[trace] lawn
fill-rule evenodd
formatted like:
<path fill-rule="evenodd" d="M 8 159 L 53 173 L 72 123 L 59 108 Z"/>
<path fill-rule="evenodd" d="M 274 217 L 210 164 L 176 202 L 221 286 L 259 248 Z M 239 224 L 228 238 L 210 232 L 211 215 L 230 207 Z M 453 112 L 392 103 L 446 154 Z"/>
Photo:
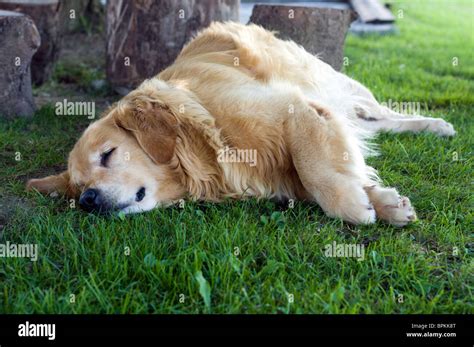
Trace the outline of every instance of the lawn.
<path fill-rule="evenodd" d="M 396 1 L 391 8 L 397 19 L 398 34 L 384 37 L 347 37 L 345 51 L 348 63 L 344 72 L 368 86 L 380 101 L 421 102 L 425 113 L 453 122 L 458 134 L 453 138 L 440 138 L 430 134 L 382 134 L 375 139 L 382 155 L 368 160 L 378 170 L 384 182 L 410 197 L 418 213 L 419 221 L 402 229 L 382 224 L 356 227 L 326 217 L 316 205 L 297 202 L 293 207 L 268 201 L 227 201 L 221 204 L 191 203 L 140 215 L 102 217 L 83 213 L 71 201 L 24 192 L 24 180 L 57 172 L 65 167 L 67 155 L 89 120 L 82 116 L 55 116 L 53 105 L 42 107 L 32 120 L 0 121 L 0 243 L 38 243 L 39 256 L 36 263 L 24 258 L 0 258 L 0 313 L 473 313 L 473 202 L 472 198 L 474 123 L 473 5 L 471 1 Z M 365 259 L 325 257 L 325 245 L 333 242 L 365 245 Z"/>

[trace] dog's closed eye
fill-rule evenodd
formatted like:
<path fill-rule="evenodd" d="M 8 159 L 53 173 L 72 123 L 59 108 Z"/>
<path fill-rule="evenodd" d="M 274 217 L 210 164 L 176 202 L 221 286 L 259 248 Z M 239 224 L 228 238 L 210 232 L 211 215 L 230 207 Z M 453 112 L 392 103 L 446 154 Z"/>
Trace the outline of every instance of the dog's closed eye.
<path fill-rule="evenodd" d="M 100 165 L 104 167 L 107 167 L 107 164 L 110 157 L 113 152 L 114 152 L 116 148 L 113 148 L 101 154 L 101 158 Z"/>

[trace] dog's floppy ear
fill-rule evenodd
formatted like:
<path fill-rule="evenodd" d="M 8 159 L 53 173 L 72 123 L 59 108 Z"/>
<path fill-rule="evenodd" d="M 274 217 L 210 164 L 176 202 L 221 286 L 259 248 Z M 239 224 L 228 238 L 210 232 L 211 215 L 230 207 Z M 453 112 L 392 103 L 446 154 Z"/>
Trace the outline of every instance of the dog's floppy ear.
<path fill-rule="evenodd" d="M 157 164 L 163 164 L 169 162 L 172 158 L 174 154 L 176 144 L 178 123 L 176 119 L 169 109 L 159 104 L 147 102 L 146 104 L 136 106 L 135 108 L 117 112 L 115 115 L 115 121 L 118 126 L 128 131 L 134 136 L 138 143 L 149 157 Z"/>
<path fill-rule="evenodd" d="M 32 190 L 34 189 L 42 193 L 47 194 L 57 192 L 58 194 L 72 196 L 74 195 L 74 191 L 71 189 L 69 181 L 70 179 L 68 171 L 65 171 L 60 174 L 48 176 L 40 179 L 32 179 L 28 181 L 26 186 L 27 190 Z"/>

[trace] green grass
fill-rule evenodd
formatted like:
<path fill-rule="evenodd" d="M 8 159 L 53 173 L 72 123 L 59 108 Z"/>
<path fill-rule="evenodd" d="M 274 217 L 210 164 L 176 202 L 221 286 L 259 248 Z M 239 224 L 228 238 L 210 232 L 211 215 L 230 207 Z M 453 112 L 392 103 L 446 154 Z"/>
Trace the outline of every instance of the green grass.
<path fill-rule="evenodd" d="M 298 202 L 293 209 L 266 201 L 225 202 L 219 205 L 192 203 L 124 218 L 89 215 L 69 206 L 69 201 L 24 192 L 24 179 L 58 171 L 64 167 L 68 152 L 89 120 L 79 116 L 55 116 L 52 107 L 41 109 L 33 120 L 1 121 L 0 126 L 0 205 L 18 205 L 14 211 L 3 211 L 5 227 L 0 232 L 0 242 L 35 243 L 39 244 L 39 260 L 35 262 L 21 258 L 0 258 L 0 313 L 397 313 L 473 313 L 473 247 L 472 155 L 474 131 L 472 109 L 474 94 L 472 44 L 472 6 L 470 1 L 407 1 L 394 3 L 393 12 L 404 9 L 404 18 L 398 20 L 399 35 L 383 37 L 347 37 L 346 52 L 349 62 L 345 72 L 367 85 L 380 100 L 425 102 L 431 115 L 442 117 L 453 123 L 459 135 L 451 139 L 425 134 L 380 135 L 376 140 L 380 147 L 381 155 L 368 161 L 379 170 L 385 184 L 396 187 L 414 202 L 420 221 L 402 229 L 378 223 L 370 226 L 354 227 L 326 217 L 317 206 Z M 341 243 L 361 243 L 365 245 L 365 260 L 324 257 L 324 246 L 334 241 Z M 458 57 L 459 65 L 452 66 L 452 57 Z M 18 151 L 22 160 L 14 160 Z"/>
<path fill-rule="evenodd" d="M 53 83 L 66 83 L 75 84 L 80 90 L 91 93 L 95 91 L 92 86 L 93 81 L 96 80 L 105 79 L 105 72 L 100 70 L 97 68 L 92 68 L 83 63 L 71 62 L 70 63 L 58 62 L 55 67 L 53 75 Z"/>

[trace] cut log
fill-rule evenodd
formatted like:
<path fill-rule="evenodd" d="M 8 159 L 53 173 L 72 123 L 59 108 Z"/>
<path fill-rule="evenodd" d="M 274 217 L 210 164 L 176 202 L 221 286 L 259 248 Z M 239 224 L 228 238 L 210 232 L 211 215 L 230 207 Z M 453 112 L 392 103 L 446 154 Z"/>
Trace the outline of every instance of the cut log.
<path fill-rule="evenodd" d="M 108 1 L 106 10 L 107 54 L 107 78 L 110 84 L 117 91 L 122 94 L 135 87 L 145 79 L 152 77 L 173 62 L 186 42 L 198 31 L 207 26 L 213 21 L 224 21 L 231 20 L 238 21 L 240 0 L 209 0 L 205 1 L 185 0 L 169 0 L 155 1 L 151 0 L 133 1 L 116 0 L 118 1 Z"/>
<path fill-rule="evenodd" d="M 284 5 L 255 5 L 250 20 L 250 22 L 260 25 L 269 30 L 276 31 L 277 36 L 283 39 L 292 40 L 303 47 L 309 52 L 318 56 L 323 61 L 327 63 L 337 70 L 341 69 L 343 61 L 343 48 L 346 34 L 352 21 L 356 19 L 356 14 L 352 10 L 316 7 L 307 7 Z"/>
<path fill-rule="evenodd" d="M 32 19 L 29 17 L 20 13 L 0 10 L 0 45 L 2 52 L 0 55 L 0 116 L 5 117 L 26 116 L 30 116 L 36 111 L 32 94 L 30 66 L 32 57 L 40 46 L 41 41 L 39 33 Z"/>
<path fill-rule="evenodd" d="M 32 82 L 37 85 L 42 84 L 51 77 L 54 64 L 58 59 L 60 47 L 59 22 L 59 8 L 60 10 L 59 0 L 0 0 L 0 9 L 10 11 L 20 12 L 29 16 L 33 19 L 41 37 L 41 46 L 33 57 L 31 67 Z"/>

